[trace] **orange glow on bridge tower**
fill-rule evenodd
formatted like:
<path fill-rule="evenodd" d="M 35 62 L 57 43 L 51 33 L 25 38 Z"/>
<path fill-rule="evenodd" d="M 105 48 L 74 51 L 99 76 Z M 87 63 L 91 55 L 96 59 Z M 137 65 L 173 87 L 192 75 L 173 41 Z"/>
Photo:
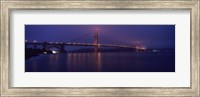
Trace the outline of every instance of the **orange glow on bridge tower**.
<path fill-rule="evenodd" d="M 94 51 L 97 52 L 98 52 L 99 42 L 98 33 L 99 33 L 98 29 L 97 29 L 94 34 Z"/>

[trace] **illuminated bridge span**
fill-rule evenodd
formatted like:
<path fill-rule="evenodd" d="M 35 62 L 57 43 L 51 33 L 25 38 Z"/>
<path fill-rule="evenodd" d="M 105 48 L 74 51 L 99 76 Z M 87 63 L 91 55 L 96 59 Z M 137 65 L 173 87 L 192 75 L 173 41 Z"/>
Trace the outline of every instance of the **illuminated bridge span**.
<path fill-rule="evenodd" d="M 26 49 L 28 45 L 33 45 L 35 50 L 36 49 L 37 49 L 38 46 L 42 46 L 44 50 L 45 49 L 48 50 L 53 47 L 60 49 L 61 51 L 65 51 L 65 46 L 90 46 L 94 47 L 94 50 L 95 52 L 98 51 L 98 48 L 103 47 L 108 47 L 123 48 L 128 48 L 138 50 L 145 50 L 145 48 L 143 47 L 141 47 L 137 45 L 131 46 L 127 45 L 123 45 L 107 44 L 100 44 L 99 41 L 98 32 L 95 32 L 94 35 L 94 43 L 87 43 L 71 42 L 37 42 L 36 40 L 32 41 L 30 41 L 26 40 L 25 43 L 25 45 Z"/>

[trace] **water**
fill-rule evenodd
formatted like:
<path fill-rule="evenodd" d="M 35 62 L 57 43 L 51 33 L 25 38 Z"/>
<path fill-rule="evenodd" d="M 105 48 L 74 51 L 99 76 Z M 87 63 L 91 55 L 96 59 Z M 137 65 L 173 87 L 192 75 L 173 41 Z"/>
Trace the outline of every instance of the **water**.
<path fill-rule="evenodd" d="M 25 61 L 25 71 L 28 72 L 175 72 L 175 56 L 174 52 L 159 52 L 155 53 L 151 52 L 100 52 L 98 53 L 71 53 L 51 54 L 43 54 L 39 56 L 31 58 Z"/>

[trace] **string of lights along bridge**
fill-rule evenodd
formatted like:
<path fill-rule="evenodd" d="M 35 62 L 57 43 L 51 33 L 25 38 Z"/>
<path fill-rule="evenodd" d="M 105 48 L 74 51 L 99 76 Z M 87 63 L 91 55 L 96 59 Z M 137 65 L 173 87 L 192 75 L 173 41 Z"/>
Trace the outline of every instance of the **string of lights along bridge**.
<path fill-rule="evenodd" d="M 26 49 L 28 45 L 31 45 L 35 47 L 32 49 L 37 49 L 38 46 L 42 46 L 44 50 L 45 49 L 47 50 L 53 47 L 60 49 L 60 51 L 65 51 L 65 46 L 90 46 L 94 47 L 94 51 L 97 52 L 98 50 L 98 48 L 103 47 L 109 47 L 120 48 L 135 49 L 136 51 L 139 50 L 145 50 L 146 48 L 142 46 L 138 45 L 140 44 L 134 45 L 129 45 L 113 44 L 103 44 L 99 43 L 99 34 L 98 36 L 99 31 L 96 31 L 94 34 L 94 42 L 92 43 L 86 43 L 76 42 L 72 42 L 78 39 L 83 38 L 83 40 L 85 36 L 90 34 L 92 33 L 88 33 L 81 36 L 76 39 L 72 40 L 69 42 L 39 42 L 36 40 L 33 41 L 25 40 L 25 47 Z"/>

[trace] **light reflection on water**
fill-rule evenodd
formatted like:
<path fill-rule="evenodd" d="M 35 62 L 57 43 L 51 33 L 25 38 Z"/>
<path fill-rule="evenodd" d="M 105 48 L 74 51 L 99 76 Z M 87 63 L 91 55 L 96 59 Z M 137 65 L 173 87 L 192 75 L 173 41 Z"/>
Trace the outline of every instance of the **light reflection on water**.
<path fill-rule="evenodd" d="M 175 70 L 175 56 L 174 52 L 168 53 L 165 52 L 161 53 L 141 52 L 137 53 L 137 52 L 97 52 L 95 53 L 72 53 L 52 54 L 45 54 L 35 57 L 32 58 L 25 61 L 25 71 L 28 72 L 174 72 Z"/>

